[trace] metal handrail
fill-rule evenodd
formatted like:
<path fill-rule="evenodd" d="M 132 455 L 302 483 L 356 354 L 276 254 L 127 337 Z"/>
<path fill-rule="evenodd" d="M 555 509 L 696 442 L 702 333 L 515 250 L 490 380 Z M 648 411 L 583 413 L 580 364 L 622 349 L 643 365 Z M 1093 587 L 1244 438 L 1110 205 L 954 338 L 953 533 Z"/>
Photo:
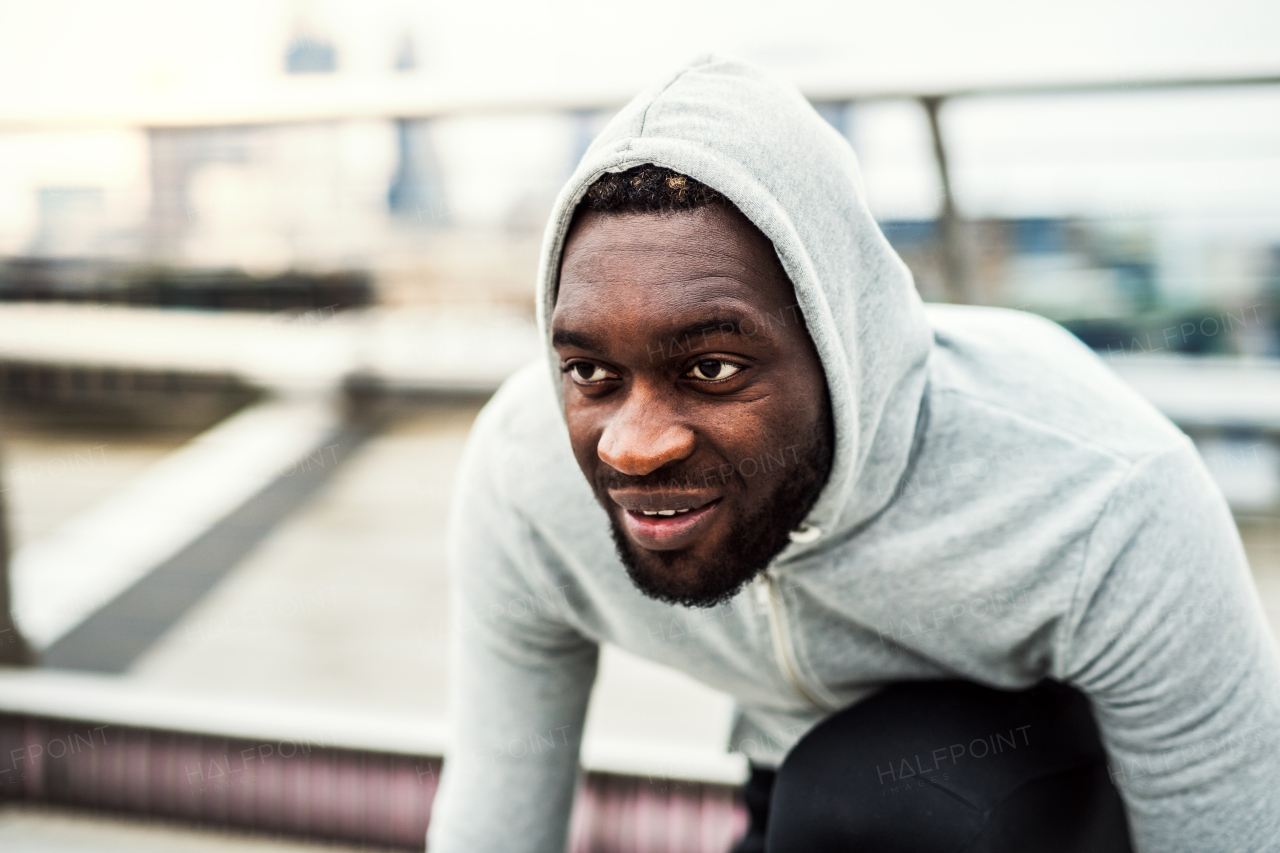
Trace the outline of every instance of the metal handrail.
<path fill-rule="evenodd" d="M 0 109 L 0 132 L 42 129 L 110 126 L 119 127 L 171 128 L 337 121 L 352 119 L 419 119 L 506 113 L 564 112 L 577 113 L 616 110 L 629 101 L 635 91 L 608 87 L 565 89 L 558 95 L 529 82 L 487 88 L 408 78 L 345 80 L 338 78 L 318 86 L 315 80 L 282 80 L 268 99 L 227 106 L 211 102 L 183 101 L 143 103 L 140 109 L 113 114 L 110 103 L 80 114 Z M 960 98 L 1064 95 L 1223 87 L 1251 87 L 1280 85 L 1280 72 L 1251 75 L 1090 80 L 904 89 L 865 89 L 843 83 L 801 85 L 802 94 L 815 103 L 849 103 L 885 100 L 933 100 L 939 102 Z"/>

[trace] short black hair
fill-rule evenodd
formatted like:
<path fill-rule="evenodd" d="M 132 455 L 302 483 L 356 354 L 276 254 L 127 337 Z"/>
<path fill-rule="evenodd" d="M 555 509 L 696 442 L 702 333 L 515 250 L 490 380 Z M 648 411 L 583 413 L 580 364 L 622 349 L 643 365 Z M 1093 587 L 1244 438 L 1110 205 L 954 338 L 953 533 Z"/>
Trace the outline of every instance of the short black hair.
<path fill-rule="evenodd" d="M 650 164 L 645 164 L 617 173 L 605 173 L 591 185 L 578 207 L 578 213 L 587 211 L 613 214 L 636 213 L 661 213 L 691 210 L 706 206 L 731 206 L 730 202 L 719 192 L 694 179 L 668 168 Z"/>

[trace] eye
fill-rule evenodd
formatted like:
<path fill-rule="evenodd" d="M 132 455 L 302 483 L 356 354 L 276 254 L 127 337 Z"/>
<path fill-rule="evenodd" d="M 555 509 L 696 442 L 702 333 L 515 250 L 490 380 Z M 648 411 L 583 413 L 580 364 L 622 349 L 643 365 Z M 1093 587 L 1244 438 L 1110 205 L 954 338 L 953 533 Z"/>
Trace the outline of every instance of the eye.
<path fill-rule="evenodd" d="M 689 371 L 689 375 L 693 378 L 701 380 L 715 380 L 729 378 L 742 370 L 741 366 L 725 361 L 717 359 L 706 359 L 696 363 Z"/>
<path fill-rule="evenodd" d="M 587 362 L 575 362 L 569 366 L 568 370 L 573 381 L 579 384 L 592 384 L 610 378 L 610 373 L 600 366 Z"/>

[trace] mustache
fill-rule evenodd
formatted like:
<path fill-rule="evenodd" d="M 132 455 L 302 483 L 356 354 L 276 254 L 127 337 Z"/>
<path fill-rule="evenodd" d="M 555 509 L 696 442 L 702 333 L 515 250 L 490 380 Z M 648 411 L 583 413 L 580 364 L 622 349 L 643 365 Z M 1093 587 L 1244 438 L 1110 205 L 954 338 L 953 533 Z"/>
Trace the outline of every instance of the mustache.
<path fill-rule="evenodd" d="M 749 488 L 755 477 L 790 468 L 800 469 L 807 465 L 828 472 L 829 468 L 830 443 L 820 434 L 808 446 L 801 442 L 765 450 L 745 456 L 736 462 L 707 460 L 702 464 L 674 463 L 644 475 L 627 475 L 607 466 L 597 471 L 594 481 L 595 487 L 602 496 L 610 489 L 633 489 L 665 494 L 693 492 L 728 486 L 734 483 L 743 488 Z"/>
<path fill-rule="evenodd" d="M 662 493 L 685 492 L 709 488 L 715 485 L 725 485 L 728 481 L 724 474 L 732 475 L 736 471 L 733 465 L 713 466 L 685 466 L 677 469 L 660 469 L 645 475 L 627 475 L 612 469 L 598 471 L 595 480 L 597 488 L 602 493 L 612 489 L 631 489 Z"/>

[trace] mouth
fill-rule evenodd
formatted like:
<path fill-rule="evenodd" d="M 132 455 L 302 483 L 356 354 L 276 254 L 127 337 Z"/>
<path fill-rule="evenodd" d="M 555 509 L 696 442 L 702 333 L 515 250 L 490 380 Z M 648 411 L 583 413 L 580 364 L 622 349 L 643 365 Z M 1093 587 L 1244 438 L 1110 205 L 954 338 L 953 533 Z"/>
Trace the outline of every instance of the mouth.
<path fill-rule="evenodd" d="M 647 550 L 679 550 L 691 544 L 718 513 L 721 507 L 721 498 L 688 496 L 683 498 L 674 496 L 661 502 L 660 507 L 647 500 L 640 505 L 629 495 L 617 495 L 612 498 L 621 511 L 622 526 L 634 543 Z"/>

